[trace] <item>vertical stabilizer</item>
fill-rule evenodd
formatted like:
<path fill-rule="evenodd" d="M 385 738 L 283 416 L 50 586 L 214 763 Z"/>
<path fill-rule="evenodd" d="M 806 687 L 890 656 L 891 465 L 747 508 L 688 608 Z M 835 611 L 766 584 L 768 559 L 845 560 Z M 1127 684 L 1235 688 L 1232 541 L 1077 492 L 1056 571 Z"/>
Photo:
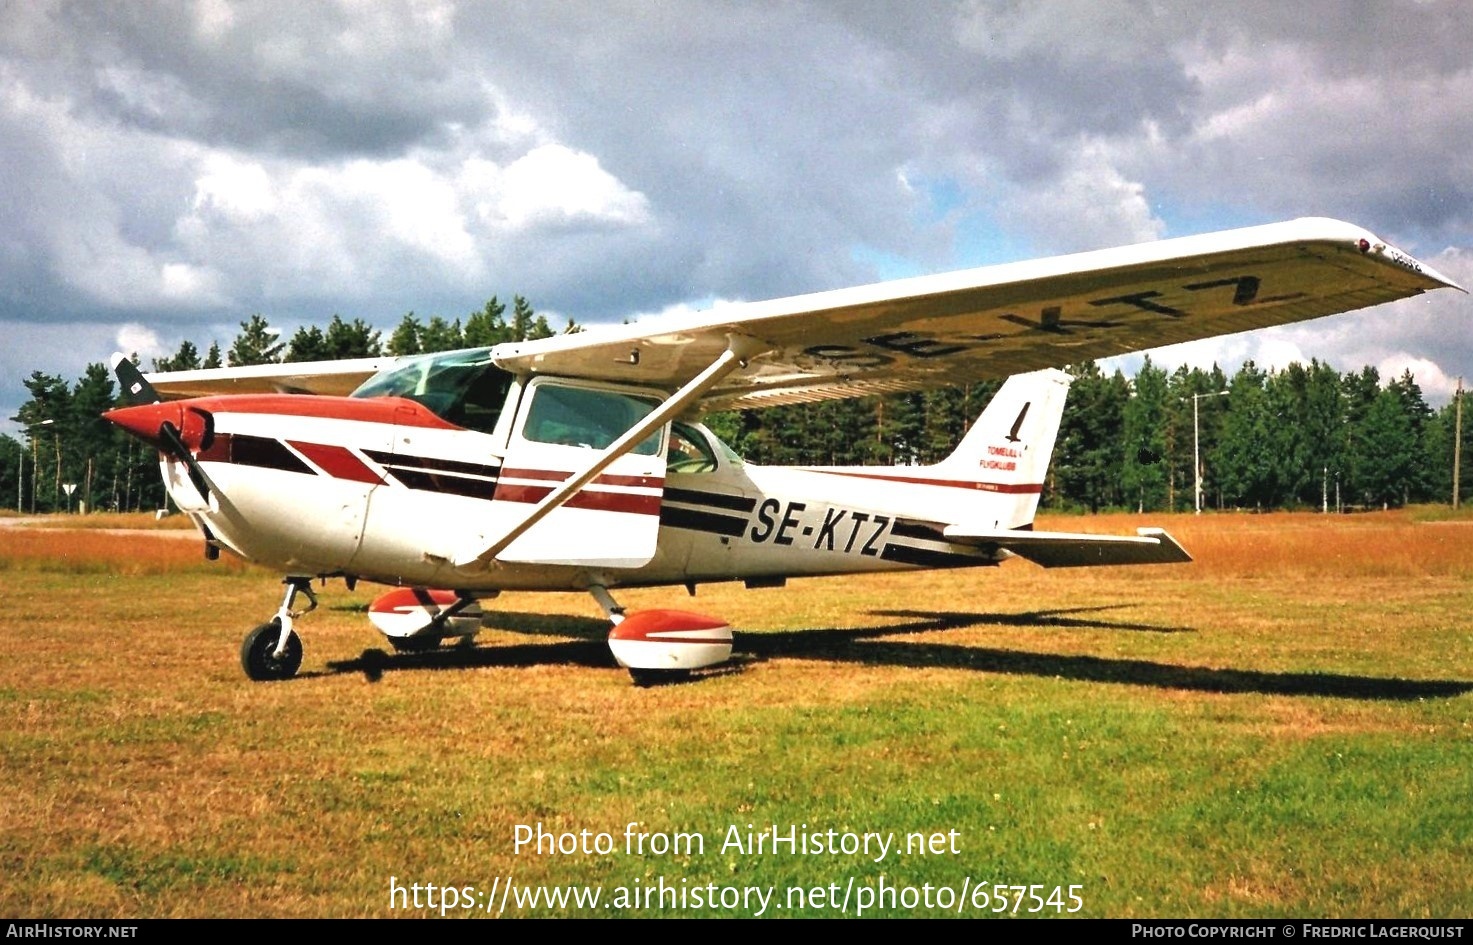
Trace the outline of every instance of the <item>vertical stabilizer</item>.
<path fill-rule="evenodd" d="M 976 495 L 964 513 L 975 525 L 1006 529 L 1025 527 L 1033 521 L 1053 451 L 1071 378 L 1062 370 L 1048 369 L 1009 377 L 950 456 L 931 469 L 941 478 L 974 484 Z"/>

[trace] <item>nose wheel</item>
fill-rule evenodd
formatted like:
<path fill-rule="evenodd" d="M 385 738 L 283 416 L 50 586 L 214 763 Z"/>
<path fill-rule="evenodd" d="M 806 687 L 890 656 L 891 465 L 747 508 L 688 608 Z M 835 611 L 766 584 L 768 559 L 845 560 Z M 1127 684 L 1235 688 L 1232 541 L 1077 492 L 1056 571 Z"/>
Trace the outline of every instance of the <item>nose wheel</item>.
<path fill-rule="evenodd" d="M 300 639 L 292 627 L 295 619 L 317 608 L 317 600 L 310 587 L 310 577 L 287 577 L 284 582 L 287 588 L 281 606 L 273 619 L 254 628 L 244 639 L 241 649 L 241 661 L 244 672 L 251 680 L 268 681 L 289 679 L 297 673 L 303 659 L 303 649 Z M 303 611 L 293 611 L 292 607 L 299 592 L 306 595 L 310 605 Z"/>
<path fill-rule="evenodd" d="M 294 631 L 288 632 L 285 651 L 278 656 L 277 652 L 281 631 L 279 622 L 274 619 L 255 628 L 244 638 L 241 649 L 241 664 L 247 676 L 254 681 L 284 680 L 293 677 L 300 667 L 303 656 L 303 648 L 299 637 Z"/>

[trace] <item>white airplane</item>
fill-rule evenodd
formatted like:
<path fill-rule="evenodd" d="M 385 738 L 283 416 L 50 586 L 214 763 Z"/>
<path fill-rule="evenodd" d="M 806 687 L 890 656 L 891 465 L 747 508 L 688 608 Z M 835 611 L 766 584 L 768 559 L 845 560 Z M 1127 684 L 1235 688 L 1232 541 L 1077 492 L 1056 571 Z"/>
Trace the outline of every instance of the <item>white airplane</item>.
<path fill-rule="evenodd" d="M 788 577 L 995 565 L 1016 555 L 1046 567 L 1186 562 L 1189 554 L 1161 529 L 1110 537 L 1031 530 L 1070 381 L 1064 364 L 1346 311 L 1456 284 L 1360 228 L 1330 219 L 1303 220 L 721 308 L 697 314 L 444 354 L 142 375 L 121 355 L 114 365 L 133 404 L 107 413 L 110 420 L 158 448 L 167 492 L 198 527 L 213 558 L 222 549 L 284 572 L 286 592 L 275 615 L 246 636 L 241 653 L 246 675 L 259 680 L 291 678 L 303 659 L 295 622 L 316 604 L 311 579 L 337 576 L 397 586 L 373 602 L 369 617 L 396 649 L 414 650 L 473 637 L 482 623 L 479 602 L 506 590 L 587 590 L 610 618 L 612 654 L 641 684 L 722 662 L 731 656 L 731 629 L 720 619 L 670 609 L 626 614 L 611 595 L 618 588 L 742 580 L 750 587 L 780 586 Z M 948 459 L 928 467 L 766 467 L 745 463 L 697 421 L 701 413 L 923 389 L 1011 375 Z"/>

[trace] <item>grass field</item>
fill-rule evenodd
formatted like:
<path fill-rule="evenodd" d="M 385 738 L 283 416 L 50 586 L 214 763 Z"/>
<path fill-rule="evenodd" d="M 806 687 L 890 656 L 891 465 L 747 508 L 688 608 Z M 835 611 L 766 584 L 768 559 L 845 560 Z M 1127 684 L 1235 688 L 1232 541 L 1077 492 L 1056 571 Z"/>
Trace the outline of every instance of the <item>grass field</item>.
<path fill-rule="evenodd" d="M 506 595 L 493 603 L 476 649 L 392 656 L 362 614 L 377 588 L 330 586 L 304 626 L 304 672 L 289 683 L 251 684 L 236 656 L 243 633 L 275 610 L 279 577 L 235 562 L 203 562 L 197 543 L 162 534 L 0 527 L 6 659 L 0 663 L 0 913 L 15 916 L 372 916 L 442 910 L 390 909 L 390 882 L 476 888 L 592 884 L 605 896 L 597 909 L 506 904 L 506 915 L 749 915 L 755 901 L 730 909 L 690 906 L 693 887 L 777 888 L 766 915 L 837 915 L 826 895 L 932 885 L 931 906 L 872 905 L 871 916 L 958 914 L 939 891 L 995 883 L 1077 888 L 1084 916 L 1473 916 L 1473 519 L 1418 513 L 1158 517 L 1198 558 L 1187 566 L 1047 572 L 1016 561 L 998 569 L 790 583 L 784 591 L 708 586 L 691 602 L 680 589 L 621 594 L 626 605 L 689 607 L 722 616 L 741 629 L 734 664 L 686 684 L 638 690 L 610 660 L 595 606 L 585 595 Z M 761 830 L 947 836 L 944 850 L 873 855 L 722 849 L 729 828 Z M 610 834 L 613 854 L 515 851 L 517 824 Z M 650 834 L 700 834 L 704 849 L 639 855 L 624 848 L 629 823 Z M 685 891 L 687 907 L 605 908 L 617 893 L 661 884 Z M 1041 521 L 1039 527 L 1129 532 L 1134 517 Z"/>

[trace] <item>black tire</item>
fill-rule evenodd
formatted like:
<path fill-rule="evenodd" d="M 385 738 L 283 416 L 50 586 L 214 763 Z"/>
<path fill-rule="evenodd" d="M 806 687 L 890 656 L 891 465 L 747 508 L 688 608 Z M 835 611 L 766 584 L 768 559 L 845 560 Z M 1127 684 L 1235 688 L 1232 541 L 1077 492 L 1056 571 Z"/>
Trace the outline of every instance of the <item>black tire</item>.
<path fill-rule="evenodd" d="M 278 659 L 274 654 L 281 627 L 278 620 L 274 620 L 258 626 L 245 637 L 241 649 L 241 663 L 246 674 L 251 680 L 268 681 L 289 679 L 297 673 L 303 659 L 303 649 L 300 639 L 294 631 L 289 634 L 285 653 Z"/>
<path fill-rule="evenodd" d="M 442 646 L 443 638 L 439 636 L 428 636 L 426 637 L 386 637 L 394 650 L 399 653 L 422 653 L 432 651 Z"/>
<path fill-rule="evenodd" d="M 691 671 L 687 669 L 641 669 L 629 668 L 629 673 L 633 682 L 636 687 L 644 688 L 681 682 L 690 679 Z"/>

